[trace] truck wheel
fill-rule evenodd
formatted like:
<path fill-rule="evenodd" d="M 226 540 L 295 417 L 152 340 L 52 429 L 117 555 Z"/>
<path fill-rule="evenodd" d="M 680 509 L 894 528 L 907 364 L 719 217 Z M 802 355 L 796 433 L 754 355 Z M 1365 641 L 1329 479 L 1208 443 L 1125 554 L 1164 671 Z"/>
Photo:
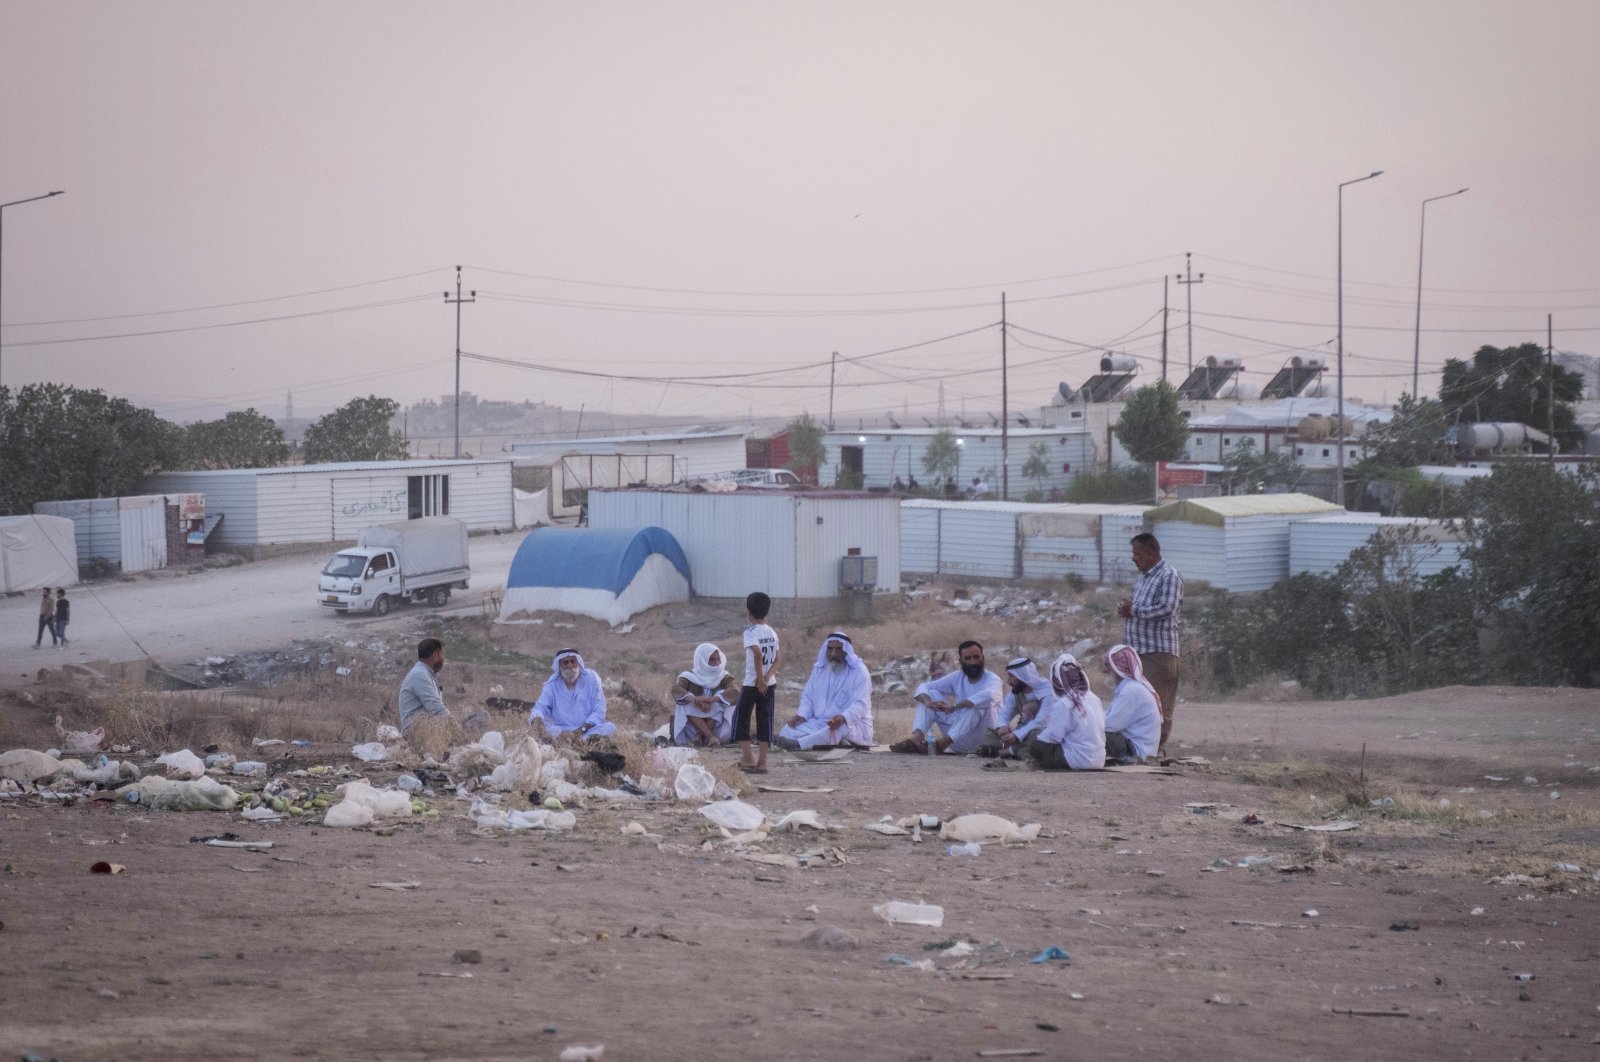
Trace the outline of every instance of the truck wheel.
<path fill-rule="evenodd" d="M 380 617 L 386 616 L 389 612 L 391 607 L 391 598 L 387 595 L 379 595 L 375 601 L 372 610 L 374 615 Z"/>
<path fill-rule="evenodd" d="M 434 607 L 442 607 L 449 601 L 450 595 L 450 591 L 448 587 L 444 586 L 434 587 L 430 593 L 429 598 L 430 604 Z"/>

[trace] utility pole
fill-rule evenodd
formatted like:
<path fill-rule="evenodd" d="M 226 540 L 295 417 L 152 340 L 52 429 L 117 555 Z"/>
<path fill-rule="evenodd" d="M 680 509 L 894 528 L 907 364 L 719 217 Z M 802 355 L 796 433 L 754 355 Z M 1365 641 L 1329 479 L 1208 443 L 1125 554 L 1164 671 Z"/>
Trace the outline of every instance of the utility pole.
<path fill-rule="evenodd" d="M 1163 274 L 1163 281 L 1162 335 L 1161 356 L 1161 377 L 1164 383 L 1168 376 L 1168 317 L 1169 309 L 1168 300 L 1170 275 Z"/>
<path fill-rule="evenodd" d="M 1176 277 L 1177 282 L 1185 286 L 1186 294 L 1187 367 L 1188 372 L 1192 373 L 1194 368 L 1193 357 L 1192 332 L 1192 285 L 1202 283 L 1204 278 L 1204 273 L 1193 275 L 1191 269 L 1191 252 L 1186 252 L 1185 274 Z"/>
<path fill-rule="evenodd" d="M 830 374 L 829 395 L 828 426 L 830 432 L 834 431 L 834 400 L 836 365 L 838 357 L 838 351 L 833 351 L 830 363 Z"/>
<path fill-rule="evenodd" d="M 1550 467 L 1554 468 L 1556 448 L 1555 437 L 1554 404 L 1553 326 L 1553 314 L 1547 313 L 1547 429 L 1549 438 L 1547 448 Z"/>
<path fill-rule="evenodd" d="M 463 299 L 461 272 L 462 268 L 459 264 L 456 268 L 456 292 L 453 300 L 448 291 L 444 292 L 444 299 L 447 304 L 453 304 L 456 308 L 454 423 L 454 446 L 453 457 L 461 458 L 460 433 L 461 324 L 461 304 L 475 302 L 475 290 L 471 291 L 469 297 Z"/>
<path fill-rule="evenodd" d="M 1008 371 L 1006 294 L 1002 292 L 1001 346 L 1002 364 L 1002 403 L 1001 426 L 1002 468 L 1001 501 L 1009 501 L 1009 484 Z"/>

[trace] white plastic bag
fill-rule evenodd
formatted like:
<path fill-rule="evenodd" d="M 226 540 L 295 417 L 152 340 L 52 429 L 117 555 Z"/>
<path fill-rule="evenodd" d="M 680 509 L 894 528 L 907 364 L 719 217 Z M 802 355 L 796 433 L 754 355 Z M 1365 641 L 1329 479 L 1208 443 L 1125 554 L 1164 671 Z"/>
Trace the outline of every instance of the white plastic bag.
<path fill-rule="evenodd" d="M 538 787 L 543 760 L 542 750 L 537 740 L 530 736 L 522 739 L 506 754 L 505 763 L 491 771 L 489 782 L 492 788 L 502 792 L 526 793 Z"/>
<path fill-rule="evenodd" d="M 829 828 L 821 822 L 817 811 L 808 809 L 794 811 L 784 816 L 774 824 L 773 829 L 777 831 L 789 830 L 796 831 L 803 827 L 819 830 L 825 830 Z"/>
<path fill-rule="evenodd" d="M 689 762 L 678 768 L 674 782 L 674 790 L 678 799 L 686 801 L 706 801 L 711 797 L 716 785 L 716 778 L 705 768 L 697 763 Z"/>
<path fill-rule="evenodd" d="M 267 773 L 267 763 L 260 761 L 237 761 L 230 770 L 230 774 L 246 777 L 264 777 Z"/>
<path fill-rule="evenodd" d="M 986 842 L 997 841 L 1004 844 L 1029 843 L 1037 839 L 1042 826 L 1036 823 L 1022 826 L 996 815 L 988 814 L 972 814 L 958 817 L 943 823 L 941 835 L 944 839 L 957 842 Z"/>
<path fill-rule="evenodd" d="M 487 731 L 479 738 L 477 743 L 499 754 L 504 757 L 506 752 L 503 734 L 498 731 Z"/>
<path fill-rule="evenodd" d="M 75 731 L 61 730 L 62 748 L 64 752 L 81 754 L 99 752 L 106 738 L 105 730 L 102 726 L 91 731 Z M 57 724 L 59 729 L 59 717 L 57 717 Z"/>
<path fill-rule="evenodd" d="M 943 907 L 937 905 L 909 903 L 898 901 L 889 901 L 871 908 L 875 914 L 891 924 L 899 924 L 936 927 L 942 926 L 944 915 Z"/>
<path fill-rule="evenodd" d="M 528 811 L 510 811 L 496 807 L 481 800 L 475 800 L 469 812 L 469 817 L 477 826 L 491 828 L 524 829 L 570 830 L 575 826 L 576 818 L 572 812 L 564 811 L 556 812 L 541 808 Z"/>
<path fill-rule="evenodd" d="M 189 811 L 194 810 L 211 810 L 232 811 L 238 804 L 238 793 L 207 776 L 194 780 L 178 780 L 152 775 L 120 790 L 126 800 L 157 810 Z"/>
<path fill-rule="evenodd" d="M 155 760 L 156 764 L 165 767 L 167 777 L 175 779 L 198 779 L 205 774 L 205 765 L 199 757 L 187 749 L 183 749 L 164 754 Z"/>
<path fill-rule="evenodd" d="M 655 749 L 652 754 L 652 769 L 663 775 L 672 776 L 685 764 L 697 762 L 699 756 L 694 748 L 670 746 Z"/>
<path fill-rule="evenodd" d="M 42 779 L 50 777 L 63 770 L 64 766 L 60 760 L 43 752 L 25 749 L 17 749 L 0 754 L 0 776 L 24 784 L 33 784 Z"/>
<path fill-rule="evenodd" d="M 375 817 L 373 807 L 347 799 L 328 808 L 323 821 L 324 826 L 350 828 L 367 825 L 373 822 Z"/>
<path fill-rule="evenodd" d="M 716 824 L 736 832 L 746 832 L 759 828 L 765 820 L 765 815 L 760 809 L 739 800 L 730 800 L 708 804 L 699 809 L 700 813 Z"/>
<path fill-rule="evenodd" d="M 388 750 L 382 742 L 369 742 L 353 746 L 351 752 L 358 759 L 364 762 L 378 762 L 388 758 Z"/>
<path fill-rule="evenodd" d="M 341 787 L 343 801 L 370 808 L 375 817 L 409 817 L 412 813 L 410 798 L 407 793 L 397 790 L 378 790 L 362 779 L 347 783 Z"/>
<path fill-rule="evenodd" d="M 381 742 L 399 741 L 403 738 L 401 732 L 394 726 L 387 724 L 381 724 L 377 729 L 376 736 L 377 740 Z"/>

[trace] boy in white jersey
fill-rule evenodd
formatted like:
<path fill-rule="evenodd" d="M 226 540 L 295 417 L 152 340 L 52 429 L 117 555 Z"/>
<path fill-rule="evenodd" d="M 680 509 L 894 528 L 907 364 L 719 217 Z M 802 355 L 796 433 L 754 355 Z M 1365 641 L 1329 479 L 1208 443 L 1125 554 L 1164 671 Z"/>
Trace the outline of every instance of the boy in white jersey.
<path fill-rule="evenodd" d="M 748 625 L 744 632 L 744 678 L 735 718 L 735 740 L 739 742 L 741 751 L 741 769 L 750 773 L 767 774 L 767 758 L 771 743 L 775 706 L 775 674 L 781 659 L 777 634 L 765 621 L 771 606 L 770 596 L 755 591 L 747 597 L 746 606 Z M 757 749 L 752 759 L 751 734 L 751 713 L 755 715 Z"/>

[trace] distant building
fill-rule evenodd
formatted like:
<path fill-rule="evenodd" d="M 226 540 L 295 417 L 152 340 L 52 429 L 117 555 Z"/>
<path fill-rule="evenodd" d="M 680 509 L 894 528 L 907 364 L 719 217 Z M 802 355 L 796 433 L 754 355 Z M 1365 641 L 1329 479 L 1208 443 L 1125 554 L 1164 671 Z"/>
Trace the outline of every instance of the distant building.
<path fill-rule="evenodd" d="M 897 478 L 906 483 L 913 477 L 924 487 L 939 486 L 922 463 L 930 442 L 940 431 L 948 431 L 957 443 L 960 459 L 949 486 L 962 491 L 975 476 L 984 479 L 996 499 L 1002 488 L 1002 432 L 996 428 L 973 429 L 921 427 L 829 432 L 824 439 L 828 459 L 818 468 L 819 480 L 824 487 L 836 484 L 870 490 L 890 489 Z M 1078 475 L 1093 468 L 1094 447 L 1087 431 L 1080 428 L 1015 428 L 1010 430 L 1007 459 L 1011 498 L 1018 499 L 1035 488 L 1046 494 L 1063 489 Z M 1021 470 L 1029 461 L 1033 446 L 1044 443 L 1046 475 L 1040 480 L 1026 478 Z"/>

